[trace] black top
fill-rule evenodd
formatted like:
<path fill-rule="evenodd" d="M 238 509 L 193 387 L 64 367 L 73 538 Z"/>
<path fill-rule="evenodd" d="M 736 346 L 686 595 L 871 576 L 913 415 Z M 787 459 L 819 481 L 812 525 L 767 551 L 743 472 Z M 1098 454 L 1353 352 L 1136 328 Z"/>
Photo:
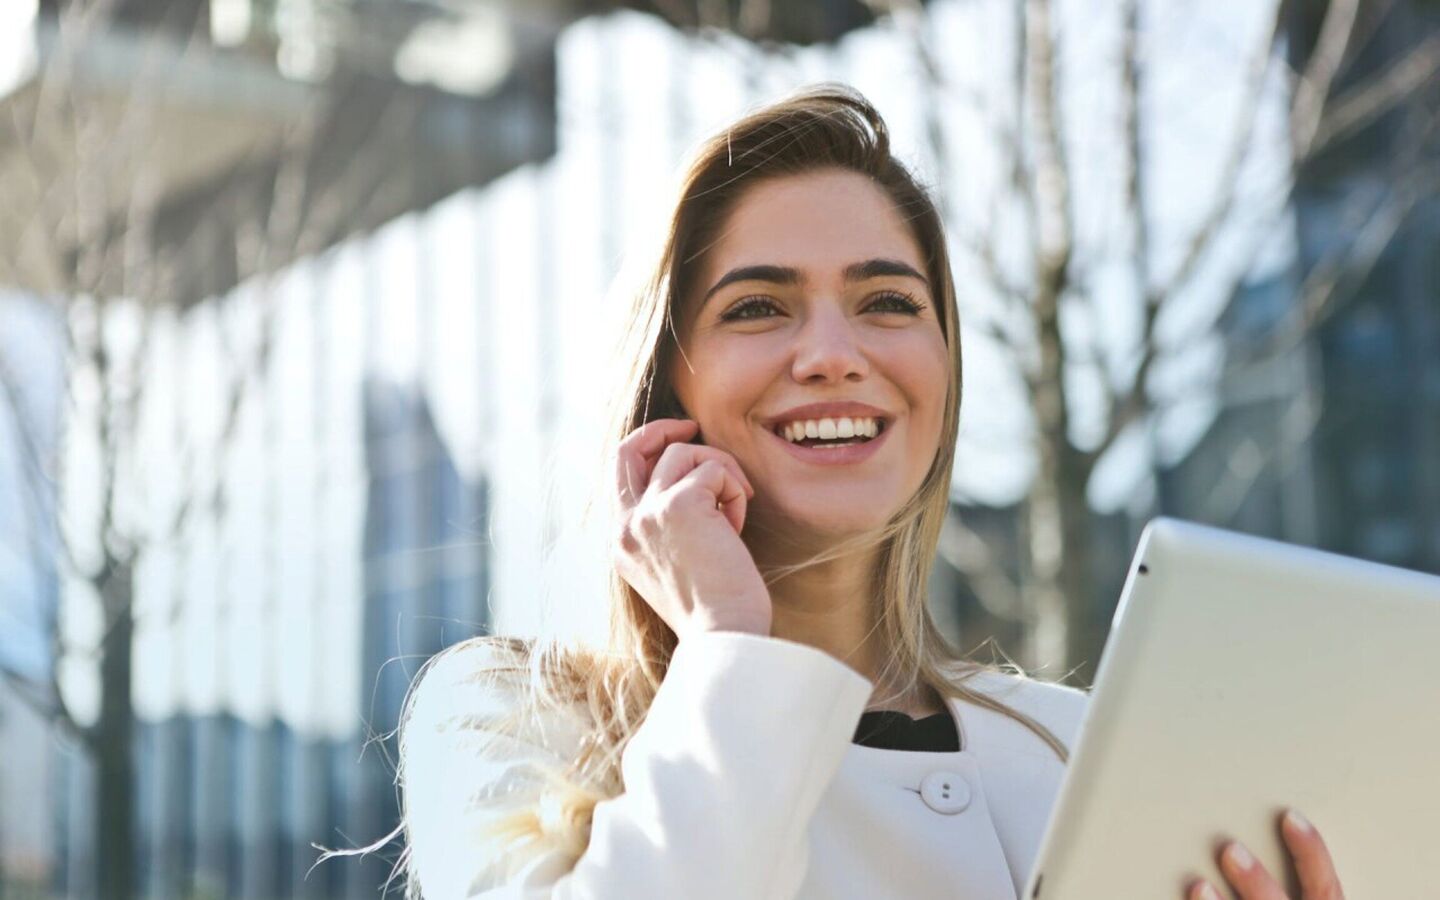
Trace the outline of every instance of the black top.
<path fill-rule="evenodd" d="M 879 749 L 910 751 L 955 752 L 961 750 L 957 727 L 950 712 L 943 711 L 917 720 L 902 712 L 893 710 L 876 710 L 862 713 L 852 742 Z"/>

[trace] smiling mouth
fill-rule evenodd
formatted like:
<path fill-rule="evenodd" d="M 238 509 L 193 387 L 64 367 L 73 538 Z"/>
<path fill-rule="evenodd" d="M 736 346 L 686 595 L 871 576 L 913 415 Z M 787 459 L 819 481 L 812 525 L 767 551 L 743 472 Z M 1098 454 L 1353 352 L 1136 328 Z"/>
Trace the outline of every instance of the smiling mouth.
<path fill-rule="evenodd" d="M 779 437 L 789 442 L 803 447 L 834 448 L 864 444 L 884 433 L 886 426 L 885 419 L 868 417 L 864 418 L 828 418 L 782 423 L 771 430 Z"/>

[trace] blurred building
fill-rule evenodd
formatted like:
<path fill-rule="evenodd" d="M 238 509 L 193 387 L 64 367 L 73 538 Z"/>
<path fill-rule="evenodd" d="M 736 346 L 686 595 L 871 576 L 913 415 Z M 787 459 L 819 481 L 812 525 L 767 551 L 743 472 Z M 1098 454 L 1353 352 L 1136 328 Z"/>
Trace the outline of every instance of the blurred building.
<path fill-rule="evenodd" d="M 547 567 L 594 477 L 595 452 L 582 436 L 598 411 L 587 392 L 605 359 L 598 303 L 621 255 L 646 226 L 646 205 L 669 187 L 658 177 L 699 134 L 783 82 L 847 76 L 846 63 L 824 46 L 805 51 L 800 68 L 744 69 L 754 47 L 683 36 L 660 17 L 579 3 L 442 5 L 242 0 L 120 2 L 85 54 L 64 58 L 63 0 L 43 0 L 21 34 L 30 59 L 0 89 L 0 105 L 25 108 L 46 65 L 73 64 L 73 85 L 96 110 L 119 111 L 136 96 L 162 98 L 152 133 L 158 153 L 158 248 L 188 261 L 164 287 L 137 447 L 161 505 L 184 496 L 188 446 L 224 480 L 223 502 L 146 551 L 137 580 L 134 694 L 140 888 L 146 897 L 370 897 L 387 879 L 400 846 L 311 868 L 320 846 L 360 847 L 397 825 L 393 732 L 411 676 L 435 650 L 476 633 L 535 630 L 553 598 L 559 615 L 604 618 L 594 562 L 576 549 Z M 58 894 L 94 895 L 93 772 L 75 751 L 34 804 L 57 810 L 50 868 Z M 858 1 L 777 8 L 755 34 L 803 42 L 835 40 L 875 19 Z M 230 360 L 241 359 L 266 328 L 274 337 L 227 446 L 213 443 Z M 58 285 L 43 253 L 7 256 L 2 280 L 42 296 Z M 284 201 L 298 211 L 296 226 L 257 258 L 244 244 Z M 15 186 L 14 160 L 0 159 L 0 179 Z M 0 246 L 22 246 L 27 235 L 0 231 Z M 93 601 L 72 591 L 65 601 L 81 610 Z M 123 195 L 106 202 L 122 226 Z M 709 8 L 730 20 L 740 4 Z M 135 171 L 108 173 L 123 188 Z"/>
<path fill-rule="evenodd" d="M 490 631 L 489 502 L 484 477 L 472 484 L 461 477 L 435 427 L 426 399 L 414 386 L 370 382 L 366 388 L 366 441 L 369 481 L 365 536 L 365 614 L 362 670 L 370 692 L 363 713 L 369 735 L 362 766 L 355 771 L 351 815 L 328 832 L 380 836 L 399 822 L 398 793 L 394 783 L 398 744 L 394 735 L 413 675 L 430 656 L 461 639 Z M 290 833 L 297 838 L 316 833 L 313 822 Z M 357 873 L 345 873 L 356 884 L 376 881 Z M 302 842 L 298 858 L 309 861 Z M 394 858 L 393 848 L 380 856 Z M 372 861 L 372 873 L 382 874 Z"/>
<path fill-rule="evenodd" d="M 46 1 L 24 25 L 20 68 L 4 72 L 0 103 L 15 111 L 42 99 L 38 76 L 65 65 L 78 101 L 106 116 L 153 99 L 159 106 L 149 133 L 159 151 L 157 244 L 187 259 L 161 298 L 152 385 L 137 449 L 149 470 L 184 480 L 180 447 L 201 444 L 221 398 L 222 306 L 245 316 L 272 307 L 280 336 L 227 457 L 210 457 L 228 483 L 223 509 L 205 510 L 177 541 L 160 540 L 145 555 L 138 581 L 135 682 L 138 867 L 143 895 L 154 897 L 371 896 L 389 876 L 394 849 L 360 861 L 336 861 L 310 872 L 320 845 L 349 848 L 388 833 L 397 821 L 392 734 L 408 679 L 436 648 L 488 628 L 484 478 L 472 460 L 463 478 L 414 384 L 387 383 L 386 352 L 358 337 L 405 318 L 434 299 L 413 263 L 424 235 L 367 241 L 375 228 L 554 152 L 553 24 L 539 23 L 540 38 L 508 17 L 469 26 L 468 38 L 506 41 L 505 64 L 477 74 L 401 66 L 406 42 L 451 20 L 438 8 L 413 4 L 208 3 L 113 3 L 109 20 L 69 57 L 63 20 L 81 5 Z M 48 875 L 60 895 L 93 895 L 93 777 L 86 757 L 73 748 L 52 778 L 6 696 L 3 738 L 17 787 L 0 800 L 7 810 L 29 809 L 38 843 L 14 832 L 6 873 Z M 4 282 L 41 295 L 56 289 L 52 258 L 27 246 L 25 234 L 2 230 Z M 66 174 L 65 161 L 11 155 L 0 161 L 7 204 L 42 203 L 23 186 Z M 278 201 L 296 201 L 301 219 L 288 235 L 264 248 L 263 265 L 242 251 L 248 230 L 274 219 Z M 6 594 L 45 601 L 45 592 L 10 582 Z M 123 188 L 137 175 L 127 169 L 106 174 Z M 27 633 L 48 648 L 45 628 L 31 622 Z M 53 828 L 33 810 L 56 809 Z M 449 375 L 479 382 L 479 368 Z M 123 195 L 107 213 L 123 216 Z"/>
<path fill-rule="evenodd" d="M 361 717 L 347 737 L 328 737 L 270 714 L 257 720 L 223 712 L 143 721 L 138 733 L 138 783 L 142 895 L 152 897 L 226 896 L 259 898 L 368 896 L 391 875 L 395 848 L 357 860 L 334 861 L 313 869 L 315 845 L 350 847 L 363 836 L 382 836 L 398 821 L 393 734 L 410 677 L 424 660 L 450 642 L 486 630 L 488 585 L 486 562 L 484 486 L 465 483 L 436 433 L 422 397 L 402 387 L 372 383 L 366 387 L 365 450 L 369 480 L 364 521 L 363 638 L 341 651 L 359 654 L 354 669 L 363 676 L 348 688 Z M 71 859 L 56 887 L 69 896 L 89 893 L 84 855 L 71 853 L 85 838 L 85 804 L 71 803 L 61 821 Z M 62 792 L 82 798 L 88 788 L 84 760 L 74 757 Z M 288 689 L 303 690 L 306 684 L 289 682 Z"/>
<path fill-rule="evenodd" d="M 40 709 L 45 705 L 45 685 L 54 664 L 53 649 L 45 635 L 58 614 L 60 587 L 54 559 L 58 535 L 57 499 L 53 483 L 44 477 L 43 460 L 53 453 L 59 434 L 62 372 L 58 354 L 61 338 L 53 312 L 35 299 L 0 291 L 0 364 L 10 369 L 0 373 L 0 668 L 25 680 L 25 684 L 0 676 L 0 824 L 0 896 L 38 896 L 51 880 L 55 856 L 55 837 L 49 818 L 35 813 L 51 806 L 56 738 Z"/>

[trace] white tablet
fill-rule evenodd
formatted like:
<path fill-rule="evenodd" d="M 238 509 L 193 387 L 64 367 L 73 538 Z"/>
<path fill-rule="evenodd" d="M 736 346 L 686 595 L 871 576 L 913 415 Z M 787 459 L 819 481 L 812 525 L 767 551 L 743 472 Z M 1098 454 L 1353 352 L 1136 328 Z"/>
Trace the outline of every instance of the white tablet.
<path fill-rule="evenodd" d="M 1143 531 L 1097 672 L 1093 696 L 1024 896 L 1030 900 L 1179 900 L 1189 879 L 1203 875 L 1224 892 L 1228 885 L 1215 863 L 1217 848 L 1227 839 L 1240 839 L 1297 898 L 1299 894 L 1278 827 L 1279 811 L 1293 804 L 1315 824 L 1328 843 L 1348 898 L 1393 900 L 1440 897 L 1440 578 L 1160 517 Z"/>

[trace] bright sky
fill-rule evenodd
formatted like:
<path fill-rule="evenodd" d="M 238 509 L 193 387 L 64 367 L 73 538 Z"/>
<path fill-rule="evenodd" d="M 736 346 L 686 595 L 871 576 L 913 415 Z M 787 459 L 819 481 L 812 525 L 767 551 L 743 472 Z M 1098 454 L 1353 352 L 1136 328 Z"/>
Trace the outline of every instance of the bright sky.
<path fill-rule="evenodd" d="M 34 24 L 38 7 L 38 0 L 8 0 L 0 5 L 0 97 L 3 97 L 31 76 L 36 60 Z"/>

